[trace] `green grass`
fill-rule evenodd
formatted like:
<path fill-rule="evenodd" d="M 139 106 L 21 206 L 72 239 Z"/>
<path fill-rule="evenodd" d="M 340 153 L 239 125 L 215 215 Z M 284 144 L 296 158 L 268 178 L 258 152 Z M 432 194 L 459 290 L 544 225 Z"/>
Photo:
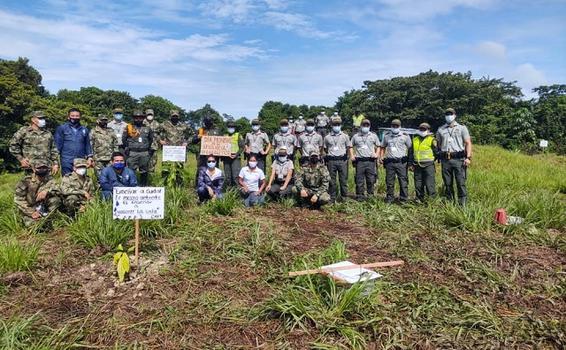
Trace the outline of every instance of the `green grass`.
<path fill-rule="evenodd" d="M 31 269 L 36 263 L 39 248 L 37 243 L 28 243 L 9 238 L 0 240 L 0 273 L 23 271 Z"/>

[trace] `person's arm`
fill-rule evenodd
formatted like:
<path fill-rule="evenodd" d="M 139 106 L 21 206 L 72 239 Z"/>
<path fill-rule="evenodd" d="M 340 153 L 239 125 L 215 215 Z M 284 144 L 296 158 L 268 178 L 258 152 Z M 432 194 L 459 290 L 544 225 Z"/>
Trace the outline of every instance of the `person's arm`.
<path fill-rule="evenodd" d="M 101 172 L 100 176 L 98 180 L 101 190 L 106 191 L 112 191 L 114 185 L 119 186 L 121 185 L 116 181 L 115 182 L 110 179 L 110 175 L 106 169 L 106 168 L 101 171 Z"/>
<path fill-rule="evenodd" d="M 275 168 L 272 165 L 271 170 L 271 172 L 266 189 L 268 191 L 269 191 L 271 187 L 276 174 Z"/>
<path fill-rule="evenodd" d="M 265 132 L 264 134 L 264 138 L 265 136 L 264 143 L 265 144 L 267 144 L 267 148 L 264 152 L 265 155 L 269 154 L 270 150 L 271 150 L 272 146 L 270 142 L 269 138 Z"/>
<path fill-rule="evenodd" d="M 265 176 L 262 177 L 264 178 L 260 178 L 260 186 L 257 193 L 258 195 L 262 195 L 261 194 L 265 188 L 266 186 Z"/>
<path fill-rule="evenodd" d="M 56 129 L 54 137 L 55 144 L 58 151 L 61 155 L 63 149 L 64 139 L 64 130 L 63 132 L 64 125 L 61 125 L 56 128 Z"/>
<path fill-rule="evenodd" d="M 127 144 L 128 136 L 128 127 L 126 127 L 123 132 L 122 135 L 122 146 L 124 149 L 127 156 L 128 154 L 128 142 Z"/>
<path fill-rule="evenodd" d="M 243 151 L 244 151 L 245 147 L 245 145 L 243 137 L 239 134 L 238 137 L 238 150 L 236 154 L 236 157 L 240 156 Z"/>
<path fill-rule="evenodd" d="M 90 131 L 89 129 L 85 127 L 86 132 L 86 136 L 84 139 L 85 144 L 85 148 L 86 158 L 91 160 L 92 162 L 93 154 L 92 146 L 90 140 Z"/>
<path fill-rule="evenodd" d="M 244 168 L 242 168 L 238 176 L 238 182 L 241 188 L 241 189 L 244 193 L 248 193 L 249 191 L 249 190 L 244 180 L 244 177 L 245 173 L 244 172 Z"/>
<path fill-rule="evenodd" d="M 13 136 L 10 141 L 9 147 L 9 151 L 21 164 L 24 159 L 22 146 L 23 140 L 22 134 L 23 136 L 23 129 L 19 129 Z"/>
<path fill-rule="evenodd" d="M 216 179 L 216 183 L 213 189 L 215 194 L 218 196 L 221 192 L 224 185 L 224 176 L 222 172 L 222 175 L 218 178 Z"/>
<path fill-rule="evenodd" d="M 299 170 L 295 179 L 295 185 L 294 185 L 298 193 L 302 191 L 304 186 L 302 176 L 303 178 L 303 171 Z"/>
<path fill-rule="evenodd" d="M 244 152 L 247 154 L 251 153 L 250 152 L 250 142 L 251 142 L 250 138 L 250 134 L 248 132 L 245 137 L 245 147 Z"/>
<path fill-rule="evenodd" d="M 150 147 L 149 152 L 151 156 L 155 151 L 156 149 L 154 143 L 154 133 L 152 129 L 148 127 L 149 128 L 148 137 L 148 142 Z"/>
<path fill-rule="evenodd" d="M 286 178 L 285 178 L 283 186 L 280 188 L 285 189 L 288 187 L 288 186 L 292 178 L 294 170 L 292 167 L 288 172 Z"/>
<path fill-rule="evenodd" d="M 411 142 L 411 146 L 408 146 L 408 160 L 409 166 L 413 166 L 414 164 L 414 151 Z"/>
<path fill-rule="evenodd" d="M 322 167 L 322 171 L 323 177 L 321 185 L 317 191 L 315 193 L 317 197 L 320 197 L 320 195 L 326 192 L 328 192 L 330 180 L 330 175 L 326 167 Z"/>
<path fill-rule="evenodd" d="M 472 153 L 472 143 L 470 135 L 468 130 L 465 126 L 462 131 L 462 136 L 464 140 L 465 151 L 466 153 L 466 157 L 464 161 L 464 165 L 467 166 L 471 163 Z"/>

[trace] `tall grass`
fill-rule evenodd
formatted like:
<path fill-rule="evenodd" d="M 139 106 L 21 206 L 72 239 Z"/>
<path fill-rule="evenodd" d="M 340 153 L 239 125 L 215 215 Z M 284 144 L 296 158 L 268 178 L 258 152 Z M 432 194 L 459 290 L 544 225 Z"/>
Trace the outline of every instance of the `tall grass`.
<path fill-rule="evenodd" d="M 35 265 L 37 258 L 39 247 L 36 243 L 32 243 L 20 242 L 13 238 L 0 240 L 0 273 L 4 273 L 11 272 L 29 270 Z"/>
<path fill-rule="evenodd" d="M 38 325 L 38 318 L 37 314 L 27 318 L 14 318 L 6 320 L 0 319 L 0 349 L 21 350 L 47 350 L 56 349 L 65 350 L 80 347 L 78 342 L 82 337 L 80 328 L 71 330 L 66 327 L 57 330 L 44 326 Z"/>

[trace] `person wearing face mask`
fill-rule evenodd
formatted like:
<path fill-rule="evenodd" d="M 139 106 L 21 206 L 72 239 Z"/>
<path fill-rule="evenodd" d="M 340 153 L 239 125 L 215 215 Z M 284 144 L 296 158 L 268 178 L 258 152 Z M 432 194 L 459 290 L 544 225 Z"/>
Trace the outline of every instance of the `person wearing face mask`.
<path fill-rule="evenodd" d="M 300 160 L 300 164 L 303 165 L 308 164 L 309 158 L 312 153 L 315 152 L 318 154 L 322 154 L 324 143 L 323 137 L 315 131 L 315 121 L 312 119 L 307 119 L 306 124 L 305 131 L 298 136 L 297 137 L 297 146 L 299 153 L 301 156 Z M 300 126 L 297 126 L 298 130 L 300 130 Z"/>
<path fill-rule="evenodd" d="M 243 138 L 240 133 L 236 131 L 236 124 L 233 120 L 227 121 L 227 134 L 223 136 L 229 136 L 231 139 L 231 153 L 230 157 L 223 157 L 224 170 L 225 178 L 225 185 L 228 187 L 238 187 L 238 176 L 241 169 L 241 155 L 245 147 Z"/>
<path fill-rule="evenodd" d="M 217 166 L 217 160 L 213 155 L 209 155 L 206 159 L 207 165 L 204 167 L 200 167 L 198 171 L 197 192 L 200 202 L 203 203 L 206 201 L 211 200 L 221 199 L 223 195 L 222 190 L 224 183 L 224 177 L 222 171 Z"/>
<path fill-rule="evenodd" d="M 245 141 L 245 153 L 248 160 L 251 156 L 255 156 L 257 160 L 259 169 L 265 172 L 265 164 L 266 156 L 269 152 L 271 148 L 271 144 L 269 138 L 267 134 L 261 130 L 259 118 L 252 120 L 252 132 L 246 134 Z"/>
<path fill-rule="evenodd" d="M 283 118 L 280 122 L 280 130 L 273 137 L 272 143 L 272 147 L 274 150 L 274 158 L 278 152 L 281 147 L 285 147 L 287 151 L 288 158 L 293 162 L 294 161 L 295 147 L 297 140 L 295 135 L 291 133 L 288 120 Z"/>
<path fill-rule="evenodd" d="M 361 123 L 358 131 L 351 139 L 352 148 L 350 148 L 350 156 L 355 169 L 356 199 L 360 201 L 365 199 L 374 195 L 374 188 L 377 177 L 377 160 L 379 157 L 381 143 L 377 135 L 370 131 L 370 120 L 364 119 Z"/>
<path fill-rule="evenodd" d="M 30 226 L 40 221 L 61 206 L 60 194 L 58 185 L 50 173 L 50 164 L 46 159 L 35 161 L 31 163 L 32 173 L 20 180 L 16 186 L 14 200 L 15 204 L 19 211 L 26 226 Z"/>
<path fill-rule="evenodd" d="M 341 131 L 342 121 L 340 117 L 333 117 L 331 121 L 332 130 L 324 139 L 324 147 L 326 155 L 326 162 L 330 176 L 330 186 L 329 193 L 331 197 L 331 202 L 333 202 L 339 197 L 336 175 L 338 178 L 340 189 L 340 199 L 345 200 L 348 196 L 348 186 L 347 182 L 348 178 L 348 154 L 349 150 L 352 146 L 351 141 L 347 134 Z"/>
<path fill-rule="evenodd" d="M 187 147 L 193 134 L 193 129 L 185 123 L 181 121 L 179 110 L 172 110 L 170 113 L 170 119 L 162 123 L 160 130 L 159 142 L 162 146 L 166 145 L 171 146 L 180 146 Z M 175 177 L 174 182 L 179 186 L 181 186 L 183 182 L 183 170 L 185 163 L 181 162 L 168 162 L 162 162 L 162 177 L 166 184 L 170 175 L 174 169 Z"/>
<path fill-rule="evenodd" d="M 328 131 L 328 125 L 330 121 L 330 118 L 326 115 L 325 111 L 321 111 L 315 120 L 316 122 L 316 130 L 323 138 L 327 135 Z"/>
<path fill-rule="evenodd" d="M 274 162 L 272 164 L 272 170 L 266 189 L 267 194 L 274 200 L 286 197 L 291 194 L 292 186 L 291 187 L 293 177 L 294 167 L 293 161 L 288 158 L 288 151 L 286 146 L 279 146 Z"/>
<path fill-rule="evenodd" d="M 126 166 L 125 154 L 119 152 L 113 152 L 111 159 L 111 164 L 103 169 L 98 180 L 101 191 L 102 198 L 106 200 L 108 199 L 112 199 L 114 187 L 137 187 L 138 184 L 135 172 Z"/>
<path fill-rule="evenodd" d="M 467 190 L 466 185 L 467 169 L 471 163 L 472 155 L 472 144 L 470 134 L 466 126 L 459 124 L 456 120 L 456 111 L 452 108 L 448 108 L 445 112 L 445 119 L 446 123 L 438 129 L 436 136 L 438 144 L 439 157 L 441 161 L 442 175 L 445 190 L 444 193 L 449 200 L 454 200 L 454 191 L 453 184 L 455 179 L 458 198 L 458 203 L 465 206 L 467 199 Z"/>
<path fill-rule="evenodd" d="M 118 142 L 118 147 L 122 150 L 122 136 L 128 124 L 124 120 L 124 113 L 123 109 L 118 107 L 112 110 L 113 120 L 108 123 L 108 127 L 113 130 L 117 138 Z"/>
<path fill-rule="evenodd" d="M 292 191 L 301 206 L 307 206 L 313 208 L 320 208 L 324 205 L 329 203 L 331 199 L 329 192 L 330 175 L 326 166 L 321 164 L 319 155 L 317 151 L 313 151 L 309 157 L 309 162 L 298 171 Z"/>
<path fill-rule="evenodd" d="M 113 130 L 108 127 L 108 117 L 103 114 L 99 114 L 97 120 L 97 126 L 90 132 L 90 140 L 93 152 L 94 164 L 96 176 L 99 176 L 101 171 L 110 164 L 112 152 L 118 151 L 118 140 Z"/>
<path fill-rule="evenodd" d="M 395 178 L 399 181 L 400 193 L 399 200 L 405 203 L 408 199 L 408 152 L 412 145 L 411 138 L 407 135 L 401 132 L 401 122 L 398 118 L 391 121 L 391 128 L 389 132 L 385 134 L 381 147 L 380 156 L 386 171 L 386 194 L 385 203 L 393 203 L 395 196 Z"/>
<path fill-rule="evenodd" d="M 139 172 L 140 176 L 140 186 L 149 186 L 149 165 L 150 159 L 154 152 L 155 152 L 153 138 L 154 138 L 153 131 L 149 127 L 144 125 L 145 115 L 141 110 L 135 110 L 133 113 L 133 117 L 134 123 L 128 125 L 122 137 L 122 142 L 127 158 L 128 165 L 131 169 Z"/>
<path fill-rule="evenodd" d="M 363 113 L 361 113 L 359 108 L 356 108 L 354 115 L 352 117 L 353 128 L 353 132 L 354 134 L 358 132 L 361 126 L 362 122 L 362 121 L 366 119 Z"/>
<path fill-rule="evenodd" d="M 73 170 L 73 162 L 75 158 L 83 158 L 87 159 L 89 168 L 93 166 L 93 154 L 90 141 L 90 132 L 88 128 L 80 124 L 81 114 L 80 110 L 76 108 L 71 108 L 68 112 L 68 121 L 62 125 L 58 126 L 55 132 L 54 138 L 60 157 L 62 171 L 62 175 L 70 174 Z"/>
<path fill-rule="evenodd" d="M 295 123 L 294 118 L 293 116 L 289 116 L 288 120 L 289 132 L 293 134 L 294 136 L 295 132 Z"/>
<path fill-rule="evenodd" d="M 77 211 L 82 212 L 84 211 L 86 203 L 93 198 L 95 189 L 93 182 L 87 174 L 87 160 L 80 158 L 75 158 L 73 165 L 73 173 L 63 176 L 60 187 L 61 196 L 63 203 L 62 209 L 69 215 L 74 216 Z"/>
<path fill-rule="evenodd" d="M 193 144 L 200 144 L 202 137 L 207 136 L 220 136 L 221 132 L 219 128 L 215 127 L 214 118 L 210 116 L 205 116 L 203 119 L 203 127 L 199 128 L 197 133 L 193 139 Z M 196 154 L 197 162 L 197 167 L 206 166 L 206 162 L 207 156 L 205 155 L 201 155 L 198 153 Z"/>
<path fill-rule="evenodd" d="M 158 151 L 159 147 L 159 139 L 161 132 L 161 124 L 155 119 L 155 115 L 153 109 L 145 109 L 146 118 L 145 123 L 153 132 L 154 137 L 153 144 L 154 142 L 153 148 Z M 149 168 L 149 172 L 152 173 L 154 172 L 157 164 L 157 151 L 152 156 L 150 160 Z"/>
<path fill-rule="evenodd" d="M 296 126 L 294 132 L 295 136 L 297 139 L 297 149 L 298 147 L 298 143 L 300 136 L 304 134 L 305 130 L 305 126 L 301 125 L 297 125 L 299 126 Z M 302 155 L 299 149 L 296 150 L 296 151 L 296 154 L 299 154 L 300 158 Z"/>
<path fill-rule="evenodd" d="M 299 115 L 298 119 L 294 122 L 295 130 L 300 126 L 304 127 L 302 128 L 306 127 L 306 120 L 305 120 L 303 115 Z"/>
<path fill-rule="evenodd" d="M 58 171 L 59 154 L 55 144 L 53 136 L 50 131 L 46 129 L 46 120 L 43 111 L 34 111 L 31 115 L 31 121 L 29 126 L 25 126 L 19 129 L 12 137 L 9 144 L 9 152 L 19 161 L 21 166 L 27 174 L 32 174 L 32 163 L 39 160 L 47 160 L 51 169 L 51 173 L 54 174 Z"/>
<path fill-rule="evenodd" d="M 435 167 L 434 162 L 436 158 L 437 148 L 437 144 L 433 134 L 430 132 L 431 126 L 427 123 L 420 123 L 417 133 L 413 138 L 412 145 L 409 154 L 410 163 L 409 170 L 413 172 L 416 196 L 419 201 L 423 202 L 426 196 L 433 198 L 436 196 Z"/>
<path fill-rule="evenodd" d="M 266 186 L 265 177 L 263 170 L 259 168 L 259 164 L 258 159 L 255 155 L 251 155 L 248 159 L 248 165 L 241 169 L 238 180 L 240 186 L 240 190 L 244 199 L 244 204 L 246 207 L 250 207 L 263 204 L 265 199 L 263 192 Z"/>

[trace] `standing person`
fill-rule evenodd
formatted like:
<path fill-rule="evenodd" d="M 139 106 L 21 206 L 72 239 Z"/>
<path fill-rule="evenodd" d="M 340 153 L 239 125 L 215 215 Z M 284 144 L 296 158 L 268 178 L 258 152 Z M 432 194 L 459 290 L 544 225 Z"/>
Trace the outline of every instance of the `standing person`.
<path fill-rule="evenodd" d="M 265 197 L 262 193 L 266 185 L 264 172 L 258 166 L 258 160 L 255 155 L 252 154 L 248 159 L 248 165 L 242 168 L 239 175 L 239 182 L 241 191 L 244 198 L 244 205 L 247 207 L 251 207 L 257 205 L 263 205 Z"/>
<path fill-rule="evenodd" d="M 140 186 L 149 186 L 149 172 L 148 174 L 150 158 L 153 154 L 155 152 L 153 140 L 153 133 L 150 127 L 144 125 L 145 115 L 141 110 L 135 110 L 133 113 L 134 124 L 128 124 L 122 136 L 122 144 L 125 150 L 128 164 L 131 169 L 139 172 L 140 176 Z"/>
<path fill-rule="evenodd" d="M 87 174 L 87 162 L 85 159 L 77 158 L 74 161 L 73 173 L 63 176 L 60 188 L 64 211 L 69 215 L 74 216 L 78 210 L 80 212 L 84 211 L 86 203 L 94 197 L 95 188 L 93 182 Z"/>
<path fill-rule="evenodd" d="M 230 157 L 223 157 L 224 170 L 225 178 L 225 183 L 227 187 L 238 187 L 238 176 L 241 169 L 241 155 L 244 149 L 244 142 L 243 138 L 240 133 L 236 129 L 236 123 L 232 120 L 227 122 L 227 136 L 231 137 L 231 153 Z"/>
<path fill-rule="evenodd" d="M 170 113 L 170 120 L 163 122 L 160 128 L 159 143 L 163 146 L 182 146 L 186 148 L 193 133 L 191 128 L 180 120 L 180 114 L 178 110 L 172 110 Z M 185 163 L 183 162 L 162 162 L 161 174 L 165 184 L 171 173 L 174 171 L 175 175 L 174 181 L 177 186 L 181 186 L 183 182 L 183 171 Z M 197 177 L 198 175 L 198 167 L 197 169 Z"/>
<path fill-rule="evenodd" d="M 118 140 L 113 130 L 108 127 L 108 117 L 102 114 L 99 114 L 97 120 L 97 126 L 90 132 L 90 141 L 93 152 L 94 164 L 97 177 L 100 176 L 100 171 L 110 164 L 112 153 L 118 150 Z"/>
<path fill-rule="evenodd" d="M 399 200 L 405 203 L 408 199 L 408 179 L 407 175 L 408 169 L 408 152 L 412 144 L 411 139 L 409 136 L 401 132 L 401 122 L 398 118 L 391 121 L 391 131 L 385 134 L 381 147 L 380 157 L 383 161 L 386 172 L 386 194 L 385 203 L 392 203 L 395 196 L 395 180 L 397 177 L 400 187 L 400 195 Z"/>
<path fill-rule="evenodd" d="M 352 162 L 355 168 L 355 172 L 356 196 L 357 200 L 365 200 L 367 192 L 367 197 L 374 196 L 374 188 L 377 177 L 376 164 L 379 157 L 381 144 L 377 135 L 370 131 L 370 120 L 364 119 L 361 123 L 358 132 L 353 136 L 351 141 L 352 147 L 350 150 Z"/>
<path fill-rule="evenodd" d="M 330 121 L 330 118 L 326 115 L 325 111 L 322 111 L 316 118 L 316 130 L 323 138 L 327 135 L 328 131 L 328 125 Z"/>
<path fill-rule="evenodd" d="M 198 170 L 197 193 L 200 201 L 202 203 L 209 200 L 221 199 L 223 195 L 222 190 L 224 183 L 224 177 L 221 170 L 216 167 L 217 163 L 216 158 L 212 155 L 207 156 L 207 167 L 200 167 Z"/>
<path fill-rule="evenodd" d="M 111 164 L 102 170 L 99 179 L 98 179 L 101 190 L 102 199 L 111 199 L 113 195 L 113 187 L 137 187 L 137 179 L 134 171 L 127 167 L 126 166 L 125 155 L 120 152 L 113 152 L 111 159 Z"/>
<path fill-rule="evenodd" d="M 40 160 L 48 162 L 52 175 L 58 171 L 59 156 L 52 133 L 46 129 L 46 119 L 43 111 L 34 111 L 31 115 L 30 125 L 22 127 L 15 133 L 10 141 L 9 148 L 10 153 L 19 161 L 21 166 L 27 174 L 33 173 L 32 166 L 33 163 Z"/>
<path fill-rule="evenodd" d="M 259 168 L 265 173 L 266 160 L 266 156 L 271 149 L 271 144 L 269 138 L 267 134 L 261 130 L 259 118 L 252 120 L 252 132 L 246 134 L 245 141 L 245 148 L 246 158 L 249 160 L 251 156 L 255 156 Z"/>
<path fill-rule="evenodd" d="M 295 185 L 292 191 L 296 195 L 301 206 L 307 205 L 313 208 L 318 208 L 330 202 L 331 198 L 328 192 L 329 188 L 330 176 L 327 167 L 321 164 L 318 152 L 314 151 L 309 157 L 308 165 L 303 166 L 297 174 Z"/>
<path fill-rule="evenodd" d="M 329 191 L 332 203 L 338 198 L 338 189 L 336 175 L 338 178 L 340 189 L 340 196 L 342 200 L 346 199 L 348 196 L 348 186 L 347 182 L 348 178 L 348 152 L 352 145 L 349 136 L 341 131 L 342 122 L 340 117 L 333 117 L 331 121 L 332 127 L 332 131 L 324 139 L 324 147 L 326 154 L 326 162 L 330 176 L 330 189 Z"/>
<path fill-rule="evenodd" d="M 112 121 L 108 123 L 108 127 L 113 130 L 116 136 L 118 148 L 123 151 L 122 140 L 122 136 L 128 124 L 124 120 L 124 114 L 123 109 L 118 107 L 112 110 L 113 117 Z"/>
<path fill-rule="evenodd" d="M 356 108 L 354 115 L 352 116 L 353 124 L 353 130 L 352 130 L 354 134 L 358 132 L 360 128 L 363 121 L 366 120 L 366 119 L 363 113 L 360 112 L 359 108 Z"/>
<path fill-rule="evenodd" d="M 285 146 L 279 147 L 274 161 L 272 164 L 272 170 L 266 189 L 267 194 L 273 199 L 284 198 L 291 194 L 292 186 L 292 181 L 294 170 L 294 166 L 293 161 L 288 158 L 288 152 Z"/>
<path fill-rule="evenodd" d="M 295 125 L 294 118 L 293 116 L 289 116 L 288 120 L 289 122 L 289 129 L 290 133 L 295 134 Z"/>
<path fill-rule="evenodd" d="M 220 136 L 221 134 L 220 129 L 215 126 L 213 117 L 206 116 L 203 120 L 203 127 L 199 128 L 195 139 L 195 144 L 200 144 L 201 140 L 203 136 Z M 206 165 L 207 155 L 203 155 L 197 154 L 197 165 L 199 168 Z"/>
<path fill-rule="evenodd" d="M 465 205 L 467 200 L 466 177 L 467 167 L 471 164 L 472 154 L 472 144 L 470 135 L 467 127 L 456 122 L 456 111 L 452 108 L 448 108 L 445 113 L 445 118 L 446 124 L 440 127 L 436 135 L 441 160 L 442 176 L 444 184 L 446 198 L 450 200 L 454 200 L 454 194 L 453 183 L 455 179 L 458 196 L 458 204 Z"/>
<path fill-rule="evenodd" d="M 410 155 L 411 163 L 408 169 L 414 172 L 414 179 L 416 196 L 419 201 L 424 201 L 426 195 L 432 198 L 436 197 L 435 166 L 434 162 L 436 157 L 437 149 L 437 144 L 433 134 L 430 132 L 431 126 L 427 123 L 420 123 L 418 133 L 413 137 L 412 148 Z"/>
<path fill-rule="evenodd" d="M 68 121 L 62 125 L 58 126 L 56 130 L 54 140 L 60 155 L 61 161 L 62 175 L 70 174 L 73 170 L 73 162 L 75 158 L 86 158 L 89 167 L 92 167 L 92 161 L 93 154 L 90 142 L 89 129 L 80 124 L 81 114 L 80 110 L 76 108 L 71 108 L 68 112 Z"/>
<path fill-rule="evenodd" d="M 321 155 L 324 145 L 324 141 L 322 136 L 315 131 L 315 123 L 313 119 L 306 120 L 306 128 L 305 132 L 299 135 L 298 138 L 297 146 L 300 152 L 301 157 L 300 160 L 300 164 L 303 165 L 308 163 L 310 155 L 314 152 Z"/>
<path fill-rule="evenodd" d="M 146 125 L 150 127 L 153 132 L 154 137 L 153 144 L 154 142 L 153 149 L 158 150 L 159 148 L 159 142 L 161 131 L 161 126 L 159 122 L 155 120 L 155 117 L 153 109 L 145 109 L 146 119 Z M 155 152 L 150 159 L 149 172 L 154 173 L 157 163 L 157 152 Z"/>
<path fill-rule="evenodd" d="M 298 119 L 295 122 L 295 128 L 296 130 L 299 126 L 306 127 L 306 120 L 305 120 L 303 115 L 299 115 Z"/>
<path fill-rule="evenodd" d="M 273 136 L 272 145 L 273 150 L 274 148 L 274 159 L 280 147 L 285 147 L 288 158 L 292 161 L 294 160 L 295 148 L 296 143 L 297 145 L 297 140 L 295 135 L 291 133 L 289 127 L 289 123 L 287 119 L 282 119 L 280 122 L 280 131 Z"/>
<path fill-rule="evenodd" d="M 50 174 L 50 163 L 46 159 L 40 159 L 31 163 L 32 173 L 20 180 L 16 186 L 15 192 L 14 201 L 21 215 L 25 225 L 29 226 L 39 221 L 50 213 L 54 211 L 60 206 L 59 187 L 56 182 Z"/>

